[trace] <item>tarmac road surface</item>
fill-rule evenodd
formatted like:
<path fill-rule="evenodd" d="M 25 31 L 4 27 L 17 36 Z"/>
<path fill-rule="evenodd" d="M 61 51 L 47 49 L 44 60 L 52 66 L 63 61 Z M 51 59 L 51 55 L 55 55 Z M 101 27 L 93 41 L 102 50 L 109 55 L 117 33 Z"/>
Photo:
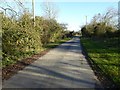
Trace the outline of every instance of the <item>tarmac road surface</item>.
<path fill-rule="evenodd" d="M 74 38 L 66 42 L 51 50 L 45 55 L 41 57 L 32 64 L 26 67 L 22 70 L 17 73 L 19 74 L 14 75 L 14 76 L 7 80 L 3 83 L 3 88 L 91 88 L 95 89 L 97 88 L 101 88 L 101 84 L 100 83 L 94 74 L 93 70 L 92 70 L 87 61 L 82 53 L 81 44 L 80 46 L 80 41 L 79 37 L 74 37 Z"/>

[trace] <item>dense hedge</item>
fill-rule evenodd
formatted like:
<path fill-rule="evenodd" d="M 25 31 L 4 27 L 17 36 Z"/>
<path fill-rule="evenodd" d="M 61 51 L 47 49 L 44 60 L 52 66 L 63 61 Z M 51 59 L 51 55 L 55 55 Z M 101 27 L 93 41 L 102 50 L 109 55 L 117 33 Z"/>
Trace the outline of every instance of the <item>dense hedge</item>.
<path fill-rule="evenodd" d="M 117 21 L 118 17 L 118 13 L 116 9 L 112 8 L 108 8 L 107 11 L 101 14 L 102 13 L 99 13 L 93 16 L 93 17 L 90 22 L 91 23 L 88 23 L 82 27 L 81 31 L 83 36 L 88 37 L 101 37 L 99 38 L 104 37 L 114 37 L 119 36 L 120 31 L 118 29 L 118 24 L 117 26 L 118 19 Z"/>
<path fill-rule="evenodd" d="M 87 25 L 82 27 L 81 31 L 82 35 L 82 36 L 87 37 L 119 37 L 120 31 L 120 30 L 118 30 L 115 28 L 111 26 L 103 24 L 104 23 L 97 23 L 96 25 L 92 24 Z"/>
<path fill-rule="evenodd" d="M 36 53 L 43 50 L 44 46 L 48 44 L 50 42 L 54 42 L 60 39 L 61 39 L 64 34 L 64 30 L 62 26 L 55 20 L 51 19 L 52 20 L 47 20 L 42 17 L 36 16 L 35 19 L 35 25 L 33 25 L 33 21 L 32 16 L 30 13 L 24 13 L 24 14 L 19 17 L 20 18 L 14 19 L 10 19 L 12 18 L 5 16 L 6 15 L 2 14 L 2 43 L 3 61 L 3 66 L 5 66 L 14 63 L 18 60 L 22 60 L 21 59 L 30 55 L 34 53 Z"/>

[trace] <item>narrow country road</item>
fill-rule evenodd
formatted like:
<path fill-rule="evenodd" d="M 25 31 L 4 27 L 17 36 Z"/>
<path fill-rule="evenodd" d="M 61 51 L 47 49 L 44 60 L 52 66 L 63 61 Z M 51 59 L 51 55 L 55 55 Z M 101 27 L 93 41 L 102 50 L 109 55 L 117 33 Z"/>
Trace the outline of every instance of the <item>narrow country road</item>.
<path fill-rule="evenodd" d="M 80 38 L 79 40 L 78 36 L 67 42 L 62 44 L 50 51 L 45 55 L 39 58 L 40 59 L 36 61 L 32 64 L 28 66 L 23 70 L 18 72 L 19 73 L 15 75 L 11 78 L 3 83 L 3 88 L 100 88 L 101 85 L 100 84 L 86 60 L 84 54 L 83 56 L 80 44 Z"/>

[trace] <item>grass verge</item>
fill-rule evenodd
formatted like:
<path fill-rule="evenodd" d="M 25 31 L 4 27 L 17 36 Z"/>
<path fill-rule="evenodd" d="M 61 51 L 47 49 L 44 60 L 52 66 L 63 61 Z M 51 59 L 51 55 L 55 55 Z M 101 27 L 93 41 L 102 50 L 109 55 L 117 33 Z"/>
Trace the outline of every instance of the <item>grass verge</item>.
<path fill-rule="evenodd" d="M 104 74 L 104 75 L 108 76 L 109 79 L 113 81 L 113 84 L 114 82 L 116 86 L 120 86 L 120 62 L 119 57 L 120 59 L 120 52 L 119 54 L 120 50 L 119 48 L 120 46 L 120 39 L 118 38 L 113 38 L 97 39 L 85 38 L 81 38 L 81 42 L 84 47 L 86 50 L 88 55 L 91 59 L 92 60 L 93 60 L 96 65 L 97 63 L 97 65 L 101 70 Z"/>
<path fill-rule="evenodd" d="M 71 39 L 72 38 L 66 38 L 55 42 L 51 42 L 47 44 L 44 48 L 45 49 L 50 49 L 55 47 L 61 44 L 62 43 L 63 43 Z"/>

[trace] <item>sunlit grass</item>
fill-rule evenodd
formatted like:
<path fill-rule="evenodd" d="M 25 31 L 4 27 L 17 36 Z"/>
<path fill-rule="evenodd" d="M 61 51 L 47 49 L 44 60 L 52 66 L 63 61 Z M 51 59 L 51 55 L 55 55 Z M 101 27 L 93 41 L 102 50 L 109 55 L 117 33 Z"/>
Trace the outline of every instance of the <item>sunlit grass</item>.
<path fill-rule="evenodd" d="M 120 52 L 119 48 L 120 44 L 120 42 L 119 38 L 109 38 L 101 40 L 96 40 L 88 38 L 81 38 L 81 41 L 84 47 L 86 48 L 87 52 L 91 59 L 95 61 L 95 62 L 101 69 L 106 75 L 110 76 L 113 81 L 117 84 L 120 85 L 120 79 L 119 72 L 120 68 L 119 64 L 120 60 L 119 61 L 120 55 L 120 53 L 117 52 Z"/>
<path fill-rule="evenodd" d="M 43 47 L 46 49 L 54 48 L 55 47 L 61 44 L 62 43 L 63 43 L 71 39 L 72 38 L 64 38 L 66 39 L 62 39 L 55 42 L 51 42 L 49 43 L 45 46 Z"/>

